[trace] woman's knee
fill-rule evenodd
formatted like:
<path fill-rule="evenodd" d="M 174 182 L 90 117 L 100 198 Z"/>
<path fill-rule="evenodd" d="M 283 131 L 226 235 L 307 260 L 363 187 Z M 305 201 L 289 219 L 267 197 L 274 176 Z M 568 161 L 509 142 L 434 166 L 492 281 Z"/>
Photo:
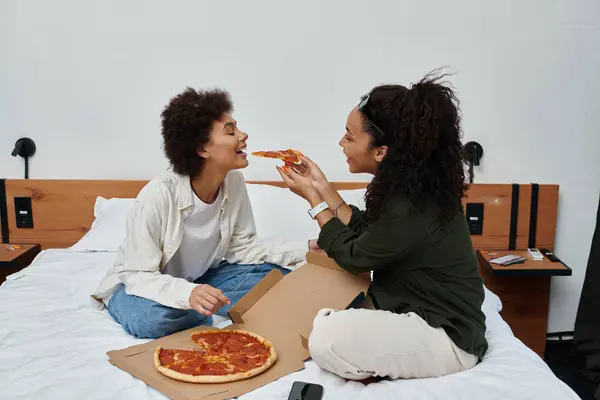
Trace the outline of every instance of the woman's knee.
<path fill-rule="evenodd" d="M 353 357 L 349 354 L 345 354 L 344 350 L 336 347 L 335 344 L 343 340 L 348 340 L 348 336 L 352 334 L 352 332 L 347 331 L 343 324 L 340 325 L 339 320 L 333 319 L 329 316 L 337 311 L 329 309 L 323 309 L 316 315 L 313 325 L 313 329 L 309 338 L 309 351 L 312 359 L 319 367 L 347 379 L 361 380 L 373 376 L 372 372 L 362 370 L 359 366 L 353 364 L 350 360 Z"/>
<path fill-rule="evenodd" d="M 115 321 L 120 324 L 126 332 L 138 338 L 147 338 L 154 339 L 169 335 L 174 333 L 200 325 L 212 324 L 212 317 L 205 317 L 194 310 L 184 310 L 168 307 L 148 299 L 126 294 L 124 289 L 121 287 L 115 293 L 109 302 L 108 311 Z"/>
<path fill-rule="evenodd" d="M 264 264 L 259 264 L 255 266 L 255 272 L 262 273 L 267 274 L 273 270 L 279 270 L 284 275 L 285 275 L 291 272 L 291 270 L 287 268 L 274 264 L 270 263 L 262 263 Z"/>
<path fill-rule="evenodd" d="M 122 324 L 123 329 L 136 338 L 145 339 L 143 338 L 155 339 L 163 337 L 180 331 L 179 327 L 174 324 L 167 324 L 161 320 L 156 320 L 152 321 L 148 321 L 141 323 L 126 321 Z"/>
<path fill-rule="evenodd" d="M 322 324 L 314 324 L 312 331 L 309 337 L 308 345 L 311 356 L 318 364 L 317 360 L 327 356 L 330 351 L 331 343 L 330 337 L 326 334 L 323 328 Z"/>
<path fill-rule="evenodd" d="M 340 312 L 335 310 L 326 308 L 327 309 L 321 309 L 317 314 L 313 322 L 313 328 L 309 340 L 309 349 L 312 355 L 313 352 L 319 355 L 331 354 L 333 346 L 336 342 L 339 343 L 342 338 L 340 335 L 347 337 L 352 332 L 345 331 L 345 327 L 340 325 L 338 318 L 334 318 L 334 314 Z"/>
<path fill-rule="evenodd" d="M 174 315 L 166 315 L 161 318 L 150 320 L 145 324 L 141 324 L 137 325 L 137 331 L 132 334 L 139 338 L 152 338 L 154 339 L 166 336 L 188 329 L 201 325 L 212 325 L 212 317 L 205 317 L 193 310 L 176 310 L 180 312 Z"/>
<path fill-rule="evenodd" d="M 154 339 L 159 338 L 201 325 L 212 325 L 212 317 L 206 317 L 198 313 L 194 310 L 182 310 L 165 307 L 167 309 L 155 313 L 154 317 L 145 319 L 132 316 L 128 320 L 124 320 L 121 324 L 126 331 L 137 338 L 147 338 Z"/>

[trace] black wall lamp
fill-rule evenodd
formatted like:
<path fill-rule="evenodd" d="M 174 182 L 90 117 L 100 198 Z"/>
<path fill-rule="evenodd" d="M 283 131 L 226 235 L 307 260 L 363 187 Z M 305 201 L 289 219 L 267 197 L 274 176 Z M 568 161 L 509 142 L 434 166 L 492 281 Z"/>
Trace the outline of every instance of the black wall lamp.
<path fill-rule="evenodd" d="M 480 166 L 480 161 L 483 155 L 483 147 L 479 143 L 474 141 L 469 141 L 464 146 L 464 156 L 469 166 L 469 177 L 470 183 L 473 183 L 474 177 L 474 166 Z"/>
<path fill-rule="evenodd" d="M 31 139 L 26 137 L 22 137 L 16 141 L 14 149 L 11 154 L 14 158 L 18 155 L 24 158 L 25 162 L 25 179 L 29 179 L 29 161 L 28 163 L 29 157 L 34 155 L 36 151 L 36 147 L 35 142 Z"/>

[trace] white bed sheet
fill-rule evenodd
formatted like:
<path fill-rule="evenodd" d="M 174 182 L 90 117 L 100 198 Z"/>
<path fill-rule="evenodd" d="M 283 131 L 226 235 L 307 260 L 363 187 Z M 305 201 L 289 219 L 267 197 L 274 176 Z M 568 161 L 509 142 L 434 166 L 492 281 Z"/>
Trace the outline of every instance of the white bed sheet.
<path fill-rule="evenodd" d="M 144 342 L 127 335 L 105 311 L 92 309 L 89 296 L 114 259 L 115 253 L 77 253 L 54 249 L 41 252 L 31 266 L 12 276 L 0 287 L 0 399 L 165 399 L 163 395 L 109 363 L 105 352 Z M 489 320 L 487 336 L 490 348 L 482 363 L 469 371 L 436 379 L 384 381 L 366 386 L 356 382 L 349 382 L 321 370 L 310 360 L 305 369 L 244 395 L 239 399 L 286 399 L 292 383 L 297 380 L 318 383 L 325 387 L 324 399 L 462 399 L 555 399 L 566 400 L 579 398 L 570 388 L 557 379 L 542 360 L 513 336 L 508 326 L 488 302 L 483 308 Z"/>

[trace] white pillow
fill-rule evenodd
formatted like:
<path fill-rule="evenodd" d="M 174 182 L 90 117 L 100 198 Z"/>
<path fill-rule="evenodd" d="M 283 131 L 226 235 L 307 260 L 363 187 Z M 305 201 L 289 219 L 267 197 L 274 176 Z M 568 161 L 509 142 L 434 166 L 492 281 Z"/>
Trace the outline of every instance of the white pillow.
<path fill-rule="evenodd" d="M 94 209 L 94 220 L 90 229 L 76 244 L 69 248 L 70 251 L 79 252 L 117 252 L 119 247 L 124 241 L 126 234 L 126 220 L 129 212 L 133 206 L 135 199 L 129 198 L 116 198 L 106 199 L 102 197 L 97 197 Z"/>
<path fill-rule="evenodd" d="M 302 241 L 317 238 L 320 230 L 317 222 L 311 219 L 307 212 L 310 206 L 305 200 L 286 189 L 268 185 L 248 184 L 247 188 L 253 211 L 257 232 L 260 237 L 266 239 L 274 239 L 290 241 Z M 364 200 L 365 188 L 356 190 L 344 190 L 339 192 L 343 199 L 348 203 L 364 209 Z"/>
<path fill-rule="evenodd" d="M 307 212 L 309 204 L 303 199 L 286 189 L 268 185 L 248 184 L 247 188 L 252 208 L 258 236 L 264 239 L 275 239 L 279 241 L 307 241 L 312 238 L 316 238 L 319 232 L 319 225 L 311 219 Z"/>
<path fill-rule="evenodd" d="M 306 201 L 288 190 L 268 185 L 248 184 L 247 188 L 252 206 L 258 234 L 261 238 L 291 241 L 303 241 L 318 237 L 319 229 L 317 222 L 312 220 L 307 213 L 309 205 Z M 136 199 L 110 198 L 97 197 L 94 209 L 94 220 L 89 231 L 74 245 L 68 250 L 76 252 L 117 252 L 119 247 L 123 243 L 126 233 L 126 218 Z M 340 195 L 348 203 L 364 209 L 364 189 L 340 191 Z"/>

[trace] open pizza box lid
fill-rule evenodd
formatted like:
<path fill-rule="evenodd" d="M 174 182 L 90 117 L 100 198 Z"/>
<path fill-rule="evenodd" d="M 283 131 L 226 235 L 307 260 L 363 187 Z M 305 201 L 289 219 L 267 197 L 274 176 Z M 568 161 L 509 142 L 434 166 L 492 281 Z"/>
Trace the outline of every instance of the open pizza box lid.
<path fill-rule="evenodd" d="M 272 367 L 257 376 L 245 380 L 219 384 L 196 384 L 177 381 L 160 374 L 155 368 L 153 358 L 156 347 L 184 349 L 199 349 L 191 339 L 191 332 L 216 328 L 212 327 L 198 327 L 127 348 L 108 352 L 111 363 L 171 398 L 179 400 L 198 399 L 220 400 L 234 398 L 294 372 L 304 368 L 304 361 L 310 357 L 307 346 L 314 318 L 321 308 L 343 309 L 358 306 L 366 294 L 370 281 L 368 276 L 357 276 L 344 271 L 332 260 L 325 256 L 309 253 L 305 264 L 284 276 L 279 270 L 273 270 L 231 309 L 229 315 L 233 324 L 223 329 L 244 329 L 258 334 L 272 342 L 278 353 L 278 359 Z"/>

